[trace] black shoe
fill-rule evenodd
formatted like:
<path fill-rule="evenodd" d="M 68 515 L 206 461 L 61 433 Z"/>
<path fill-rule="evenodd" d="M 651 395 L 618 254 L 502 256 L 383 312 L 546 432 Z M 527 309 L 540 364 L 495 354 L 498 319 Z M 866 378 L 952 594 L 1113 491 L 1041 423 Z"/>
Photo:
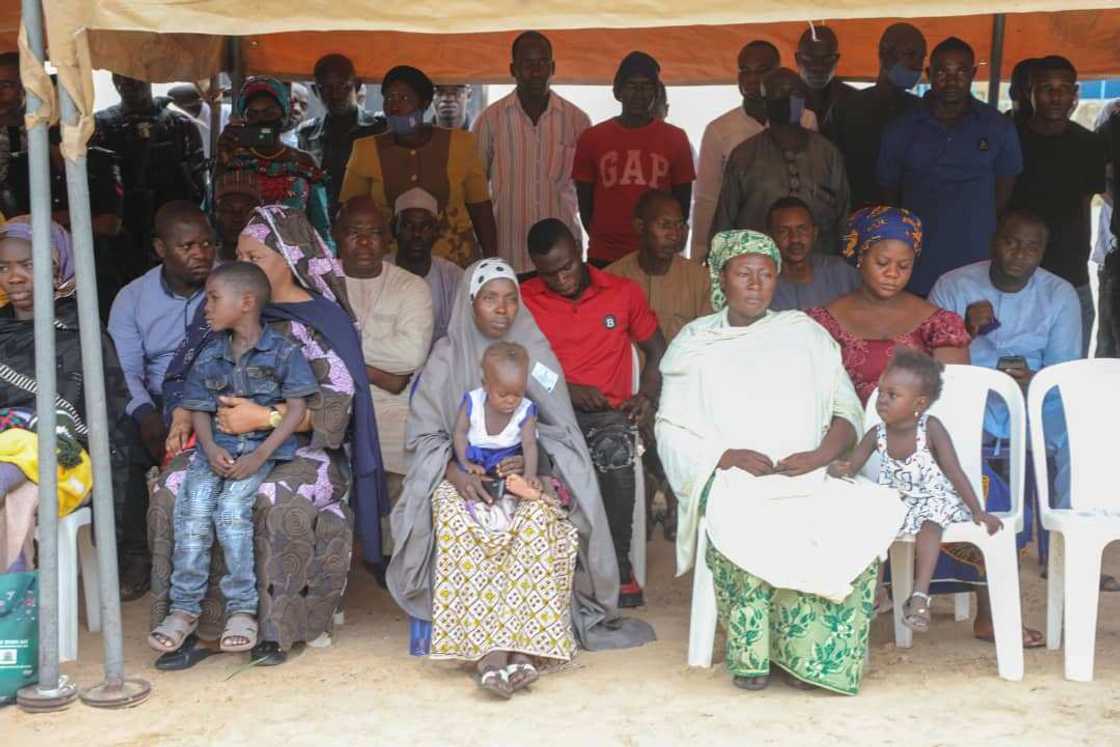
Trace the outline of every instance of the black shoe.
<path fill-rule="evenodd" d="M 281 650 L 278 643 L 270 641 L 261 641 L 250 650 L 250 658 L 255 666 L 279 666 L 287 661 L 287 653 Z"/>
<path fill-rule="evenodd" d="M 178 650 L 165 653 L 158 657 L 154 665 L 156 669 L 163 671 L 176 671 L 188 669 L 216 652 L 199 644 L 198 636 L 193 633 L 188 635 Z"/>

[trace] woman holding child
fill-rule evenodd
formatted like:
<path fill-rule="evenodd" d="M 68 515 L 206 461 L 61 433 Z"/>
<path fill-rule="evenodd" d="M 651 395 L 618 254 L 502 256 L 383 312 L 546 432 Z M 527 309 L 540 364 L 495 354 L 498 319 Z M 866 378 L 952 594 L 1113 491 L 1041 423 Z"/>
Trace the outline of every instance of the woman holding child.
<path fill-rule="evenodd" d="M 792 686 L 815 686 L 843 694 L 858 693 L 867 652 L 878 559 L 894 539 L 904 514 L 896 495 L 870 484 L 858 485 L 825 477 L 825 467 L 852 447 L 862 430 L 862 407 L 841 361 L 839 347 L 820 326 L 799 311 L 773 312 L 768 309 L 779 277 L 781 256 L 772 239 L 745 229 L 716 234 L 709 256 L 714 314 L 694 320 L 677 335 L 662 361 L 663 388 L 656 426 L 658 450 L 678 502 L 677 572 L 685 573 L 694 562 L 701 517 L 706 516 L 707 556 L 695 559 L 712 571 L 720 617 L 728 632 L 726 662 L 735 685 L 751 691 L 767 687 L 772 663 L 787 671 Z"/>
<path fill-rule="evenodd" d="M 298 447 L 292 460 L 277 463 L 256 492 L 254 516 L 259 639 L 251 658 L 263 664 L 280 664 L 293 643 L 313 640 L 330 631 L 347 579 L 356 523 L 365 557 L 380 560 L 379 520 L 384 502 L 384 480 L 369 387 L 353 385 L 366 377 L 359 339 L 347 299 L 341 269 L 301 210 L 279 206 L 257 207 L 238 242 L 238 259 L 261 267 L 271 285 L 271 300 L 261 316 L 271 329 L 295 341 L 310 364 L 320 392 L 307 400 L 308 412 L 297 429 Z M 200 313 L 172 363 L 164 386 L 165 410 L 171 417 L 167 452 L 177 454 L 157 480 L 149 511 L 149 539 L 153 555 L 153 626 L 167 617 L 173 545 L 172 518 L 176 495 L 183 482 L 193 449 L 185 450 L 191 441 L 190 413 L 181 407 L 185 377 L 212 334 Z M 277 427 L 277 419 L 271 409 L 241 398 L 223 398 L 214 421 L 224 433 L 243 434 Z M 166 669 L 188 668 L 207 655 L 188 627 L 163 642 L 164 654 L 156 665 Z M 223 627 L 221 596 L 213 583 L 197 623 L 197 637 L 214 639 Z M 216 562 L 212 578 L 223 575 L 224 564 Z M 243 640 L 228 640 L 225 648 L 235 648 Z"/>
<path fill-rule="evenodd" d="M 479 685 L 504 699 L 538 679 L 538 666 L 566 662 L 574 655 L 577 642 L 587 648 L 623 647 L 651 640 L 651 631 L 640 622 L 616 620 L 617 565 L 590 458 L 574 416 L 559 363 L 529 312 L 521 309 L 516 275 L 504 261 L 487 259 L 470 266 L 460 287 L 446 339 L 438 341 L 414 388 L 406 439 L 411 465 L 391 518 L 395 550 L 386 580 L 397 603 L 414 618 L 431 621 L 431 657 L 476 662 Z M 525 456 L 511 456 L 497 463 L 496 477 L 505 479 L 506 491 L 497 501 L 486 489 L 493 481 L 477 474 L 481 456 L 459 462 L 453 444 L 465 396 L 485 387 L 489 398 L 495 383 L 493 373 L 485 383 L 482 365 L 488 347 L 499 342 L 517 344 L 528 356 L 510 378 L 525 382 L 519 396 L 530 401 L 536 422 L 537 475 L 544 492 L 513 476 L 525 472 Z M 512 511 L 495 516 L 500 500 L 513 501 Z M 525 421 L 512 409 L 510 423 Z M 519 351 L 506 349 L 504 354 L 520 359 Z"/>

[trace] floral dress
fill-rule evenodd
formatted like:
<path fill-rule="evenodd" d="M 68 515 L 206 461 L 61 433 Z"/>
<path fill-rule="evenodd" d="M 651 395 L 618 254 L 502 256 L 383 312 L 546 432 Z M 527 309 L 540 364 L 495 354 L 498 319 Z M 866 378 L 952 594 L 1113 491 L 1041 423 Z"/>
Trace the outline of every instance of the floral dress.
<path fill-rule="evenodd" d="M 877 451 L 881 458 L 878 483 L 898 490 L 908 510 L 899 535 L 916 535 L 925 521 L 930 521 L 944 528 L 951 524 L 972 521 L 972 514 L 941 469 L 927 443 L 927 426 L 928 414 L 923 414 L 917 423 L 916 446 L 914 453 L 904 459 L 891 458 L 888 450 L 885 424 L 880 423 L 877 427 Z"/>

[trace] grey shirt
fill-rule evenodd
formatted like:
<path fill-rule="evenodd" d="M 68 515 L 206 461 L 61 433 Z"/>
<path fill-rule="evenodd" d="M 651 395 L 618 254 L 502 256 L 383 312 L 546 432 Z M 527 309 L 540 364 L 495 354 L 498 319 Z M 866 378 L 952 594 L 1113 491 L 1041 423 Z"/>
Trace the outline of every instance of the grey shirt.
<path fill-rule="evenodd" d="M 779 198 L 793 196 L 802 199 L 809 207 L 818 230 L 818 238 L 814 250 L 823 254 L 839 254 L 845 233 L 850 202 L 850 190 L 842 156 L 836 147 L 823 136 L 807 130 L 808 141 L 801 151 L 789 151 L 790 161 L 767 129 L 736 146 L 729 156 L 712 225 L 711 236 L 721 231 L 736 229 L 766 230 L 766 219 L 770 206 Z"/>
<path fill-rule="evenodd" d="M 770 307 L 774 311 L 800 310 L 827 305 L 840 296 L 853 291 L 860 286 L 861 279 L 857 270 L 838 256 L 814 254 L 810 255 L 809 260 L 812 271 L 812 279 L 808 284 L 794 283 L 782 276 L 779 279 Z"/>

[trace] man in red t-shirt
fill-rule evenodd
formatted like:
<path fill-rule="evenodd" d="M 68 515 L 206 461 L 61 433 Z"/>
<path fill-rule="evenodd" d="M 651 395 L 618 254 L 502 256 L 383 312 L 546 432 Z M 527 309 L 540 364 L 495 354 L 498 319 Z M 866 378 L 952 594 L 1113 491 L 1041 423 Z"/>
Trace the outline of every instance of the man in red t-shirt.
<path fill-rule="evenodd" d="M 539 275 L 522 285 L 522 298 L 559 359 L 579 425 L 585 437 L 592 458 L 616 552 L 620 574 L 619 607 L 630 607 L 642 604 L 642 591 L 634 579 L 629 558 L 631 540 L 645 542 L 645 537 L 631 538 L 636 485 L 634 479 L 635 429 L 650 433 L 662 383 L 658 365 L 667 345 L 641 289 L 635 282 L 590 267 L 582 261 L 580 248 L 567 226 L 559 219 L 546 219 L 535 224 L 528 234 L 528 252 Z M 637 345 L 646 356 L 638 393 L 633 392 L 633 345 Z"/>
<path fill-rule="evenodd" d="M 614 80 L 613 91 L 622 108 L 621 115 L 584 130 L 577 142 L 572 174 L 576 186 L 581 220 L 590 237 L 588 258 L 598 266 L 604 266 L 636 250 L 639 242 L 631 220 L 639 197 L 650 188 L 672 193 L 677 199 L 687 222 L 695 173 L 691 148 L 685 131 L 654 118 L 654 107 L 660 83 L 658 62 L 644 52 L 631 52 L 621 63 Z"/>

